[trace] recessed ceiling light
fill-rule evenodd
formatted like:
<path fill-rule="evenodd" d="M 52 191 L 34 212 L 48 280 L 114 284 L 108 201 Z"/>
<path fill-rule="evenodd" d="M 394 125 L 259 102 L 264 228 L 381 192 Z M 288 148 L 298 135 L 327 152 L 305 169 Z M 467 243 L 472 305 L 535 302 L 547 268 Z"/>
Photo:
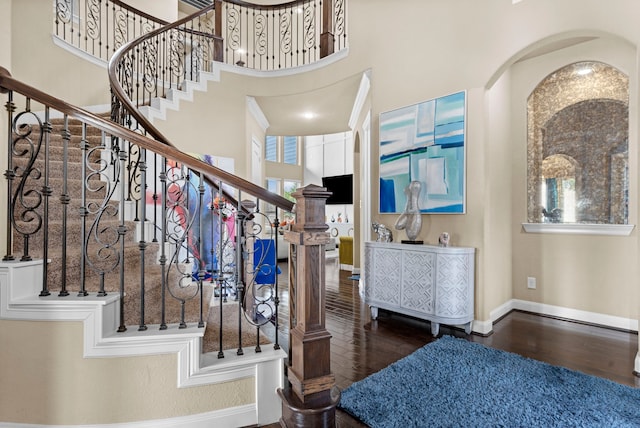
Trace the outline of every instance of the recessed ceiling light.
<path fill-rule="evenodd" d="M 316 115 L 312 112 L 304 112 L 302 115 L 304 118 L 309 120 L 314 118 Z"/>

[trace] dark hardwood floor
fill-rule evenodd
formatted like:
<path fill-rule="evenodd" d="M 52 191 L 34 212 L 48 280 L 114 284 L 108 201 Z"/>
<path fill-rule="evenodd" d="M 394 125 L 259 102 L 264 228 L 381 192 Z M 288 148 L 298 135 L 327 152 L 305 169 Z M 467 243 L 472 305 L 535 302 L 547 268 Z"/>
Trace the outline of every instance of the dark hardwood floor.
<path fill-rule="evenodd" d="M 622 384 L 640 387 L 640 379 L 633 374 L 634 361 L 638 347 L 638 334 L 604 328 L 517 311 L 513 311 L 494 324 L 493 334 L 486 337 L 473 334 L 468 336 L 462 330 L 441 326 L 439 335 L 454 335 L 492 347 L 615 381 Z M 336 377 L 336 384 L 341 390 L 409 354 L 433 340 L 428 322 L 380 310 L 378 319 L 373 321 L 360 293 L 358 281 L 350 281 L 351 272 L 338 270 L 337 261 L 328 258 L 326 280 L 326 326 L 331 335 L 331 368 Z M 339 409 L 336 416 L 337 427 L 367 427 Z M 287 308 L 281 305 L 281 320 L 288 316 Z M 281 302 L 287 302 L 286 290 L 282 293 Z M 275 423 L 268 428 L 280 427 Z"/>

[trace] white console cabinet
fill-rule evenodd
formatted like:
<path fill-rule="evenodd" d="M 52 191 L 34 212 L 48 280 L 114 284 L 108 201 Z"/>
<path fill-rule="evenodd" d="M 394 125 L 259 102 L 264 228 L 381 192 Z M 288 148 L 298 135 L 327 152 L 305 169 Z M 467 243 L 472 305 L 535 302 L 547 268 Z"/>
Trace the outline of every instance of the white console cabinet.
<path fill-rule="evenodd" d="M 466 334 L 470 334 L 474 315 L 474 277 L 475 249 L 463 247 L 444 247 L 395 243 L 365 242 L 364 286 L 366 303 L 370 306 L 372 318 L 376 320 L 379 308 L 431 321 L 431 333 L 435 336 L 439 333 L 439 324 L 454 325 L 464 325 Z"/>

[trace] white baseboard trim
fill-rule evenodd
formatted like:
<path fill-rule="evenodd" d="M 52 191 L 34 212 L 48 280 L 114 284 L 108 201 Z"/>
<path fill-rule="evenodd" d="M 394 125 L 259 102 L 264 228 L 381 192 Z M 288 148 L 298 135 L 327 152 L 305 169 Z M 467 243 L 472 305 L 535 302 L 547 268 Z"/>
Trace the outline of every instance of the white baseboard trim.
<path fill-rule="evenodd" d="M 208 428 L 212 427 L 221 428 L 235 428 L 241 426 L 246 426 L 255 425 L 256 417 L 256 405 L 245 405 L 221 410 L 186 416 L 163 419 L 111 424 L 67 425 L 55 425 L 25 424 L 4 422 L 0 422 L 0 428 L 98 428 Z"/>
<path fill-rule="evenodd" d="M 473 326 L 473 331 L 482 334 L 490 334 L 493 329 L 493 323 L 508 313 L 513 310 L 519 310 L 536 313 L 543 315 L 557 317 L 612 328 L 638 332 L 638 320 L 597 313 L 564 307 L 516 299 L 511 299 L 490 312 L 490 319 L 486 321 L 474 321 Z M 640 360 L 635 363 L 640 367 Z"/>
<path fill-rule="evenodd" d="M 472 332 L 474 332 L 483 335 L 488 335 L 492 333 L 493 329 L 493 323 L 491 320 L 487 321 L 484 321 L 474 320 L 472 324 Z"/>
<path fill-rule="evenodd" d="M 545 315 L 569 319 L 612 328 L 633 331 L 638 331 L 638 320 L 603 314 L 545 304 L 513 299 L 514 309 L 538 313 Z"/>

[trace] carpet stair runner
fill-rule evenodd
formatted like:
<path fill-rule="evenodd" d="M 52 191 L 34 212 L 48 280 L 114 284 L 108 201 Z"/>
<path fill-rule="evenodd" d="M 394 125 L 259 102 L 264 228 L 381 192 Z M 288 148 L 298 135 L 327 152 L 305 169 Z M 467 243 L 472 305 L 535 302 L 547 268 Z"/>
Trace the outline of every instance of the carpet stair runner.
<path fill-rule="evenodd" d="M 50 137 L 49 185 L 53 191 L 49 199 L 48 218 L 49 241 L 47 282 L 51 294 L 57 294 L 61 289 L 62 279 L 62 244 L 64 239 L 67 259 L 66 278 L 67 291 L 74 296 L 81 290 L 82 220 L 79 214 L 82 202 L 82 167 L 83 151 L 81 147 L 82 126 L 78 120 L 69 120 L 68 128 L 71 134 L 67 151 L 67 190 L 70 200 L 66 208 L 68 218 L 65 231 L 63 227 L 63 214 L 64 206 L 60 201 L 64 183 L 63 144 L 62 132 L 64 124 L 63 119 L 53 119 Z M 124 239 L 125 301 L 125 325 L 136 326 L 141 323 L 140 314 L 141 275 L 144 275 L 145 289 L 145 325 L 160 324 L 162 271 L 158 261 L 159 244 L 152 242 L 153 237 L 146 237 L 144 274 L 141 274 L 141 261 L 139 245 L 135 237 L 136 221 L 125 221 L 127 232 Z M 100 289 L 101 281 L 108 294 L 118 293 L 120 288 L 119 271 L 116 252 L 105 258 L 99 256 L 108 254 L 103 247 L 101 254 L 92 236 L 87 251 L 89 263 L 85 263 L 85 287 L 90 294 L 95 295 Z M 39 196 L 27 192 L 32 189 L 41 192 L 44 181 L 43 177 L 39 180 L 26 180 L 24 204 L 17 206 L 14 218 L 19 219 L 15 225 L 29 232 L 37 222 L 29 222 L 29 217 L 21 217 L 25 212 L 24 206 L 37 206 Z M 200 301 L 196 284 L 182 287 L 173 286 L 172 291 L 177 297 L 186 299 L 185 318 L 188 323 L 199 322 Z M 106 195 L 107 187 L 97 174 L 89 178 L 92 192 L 87 192 L 87 206 L 93 211 L 102 204 Z M 106 216 L 101 220 L 99 229 L 105 242 L 116 242 L 119 223 L 119 210 L 115 216 Z M 166 323 L 177 323 L 180 318 L 181 307 L 180 302 L 166 293 Z M 43 257 L 43 228 L 29 238 L 29 253 L 34 259 Z M 86 140 L 90 149 L 99 146 L 102 141 L 101 131 L 87 126 Z M 19 234 L 14 234 L 14 256 L 18 259 L 22 256 L 24 241 Z M 99 169 L 101 150 L 94 150 L 89 157 L 91 169 Z M 205 320 L 213 287 L 207 283 L 204 288 L 204 314 Z M 86 218 L 86 234 L 90 233 L 95 214 L 89 213 Z M 34 167 L 44 174 L 44 157 L 42 152 Z M 172 268 L 168 283 L 178 284 L 180 275 Z M 17 157 L 13 167 L 24 167 L 27 161 Z M 119 240 L 112 248 L 119 252 L 120 246 Z M 118 207 L 119 202 L 112 200 L 110 204 Z M 103 281 L 99 271 L 106 271 Z M 37 210 L 42 216 L 42 204 Z M 31 141 L 37 141 L 37 136 L 33 136 Z"/>

